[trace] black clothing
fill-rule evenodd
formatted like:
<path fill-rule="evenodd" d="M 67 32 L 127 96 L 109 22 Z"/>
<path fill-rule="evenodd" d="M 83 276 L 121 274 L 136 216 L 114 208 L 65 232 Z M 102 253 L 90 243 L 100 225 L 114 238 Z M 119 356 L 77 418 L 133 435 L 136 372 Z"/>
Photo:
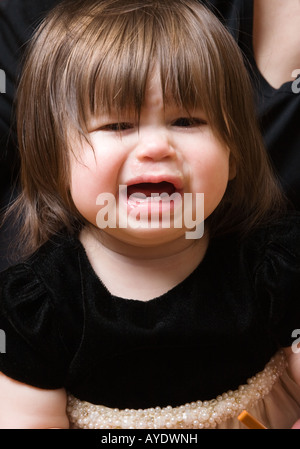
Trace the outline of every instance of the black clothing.
<path fill-rule="evenodd" d="M 174 406 L 200 400 L 209 400 L 228 390 L 233 390 L 260 371 L 281 346 L 289 346 L 293 343 L 292 332 L 300 327 L 300 214 L 279 221 L 266 229 L 257 230 L 241 241 L 232 234 L 212 241 L 203 261 L 185 280 L 165 294 L 146 302 L 115 297 L 110 294 L 93 271 L 81 243 L 75 238 L 60 236 L 47 243 L 28 261 L 0 273 L 0 327 L 6 334 L 6 353 L 0 355 L 0 371 L 24 383 L 47 389 L 64 387 L 78 399 L 115 408 L 146 408 L 156 406 Z"/>
<path fill-rule="evenodd" d="M 19 160 L 17 150 L 17 141 L 15 125 L 14 108 L 14 99 L 17 81 L 21 70 L 22 58 L 26 44 L 32 35 L 37 26 L 44 17 L 47 11 L 59 3 L 59 0 L 2 0 L 0 3 L 0 69 L 5 72 L 5 93 L 0 93 L 0 221 L 1 219 L 1 211 L 16 197 L 18 190 L 17 185 L 17 181 L 19 170 Z M 17 235 L 17 228 L 11 220 L 5 227 L 0 229 L 0 271 L 7 267 L 11 262 L 7 259 L 10 254 L 9 245 Z"/>
<path fill-rule="evenodd" d="M 41 0 L 37 1 L 31 0 L 2 0 L 0 3 L 0 69 L 4 70 L 6 75 L 6 93 L 0 94 L 0 144 L 1 148 L 0 179 L 0 205 L 7 188 L 15 179 L 15 175 L 14 170 L 17 169 L 16 148 L 16 139 L 12 109 L 13 105 L 17 79 L 20 73 L 22 56 L 27 42 L 32 35 L 35 29 L 46 13 L 49 9 L 59 2 L 59 0 Z"/>
<path fill-rule="evenodd" d="M 286 82 L 278 89 L 273 88 L 261 74 L 255 62 L 252 39 L 253 23 L 253 0 L 207 0 L 202 2 L 211 9 L 227 27 L 237 42 L 245 57 L 246 64 L 249 69 L 255 92 L 255 97 L 258 117 L 267 150 L 285 193 L 296 209 L 300 211 L 300 133 L 299 129 L 300 111 L 300 78 L 293 82 Z M 300 69 L 300 60 L 298 66 L 294 69 Z"/>

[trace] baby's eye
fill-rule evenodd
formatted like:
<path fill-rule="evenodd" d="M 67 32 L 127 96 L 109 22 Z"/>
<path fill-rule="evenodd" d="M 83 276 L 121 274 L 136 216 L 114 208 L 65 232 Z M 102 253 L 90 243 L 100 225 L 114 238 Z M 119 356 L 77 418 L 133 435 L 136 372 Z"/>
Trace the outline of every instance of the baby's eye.
<path fill-rule="evenodd" d="M 181 127 L 195 127 L 206 124 L 208 123 L 204 120 L 199 118 L 189 117 L 181 117 L 172 122 L 172 126 Z"/>
<path fill-rule="evenodd" d="M 113 131 L 117 132 L 124 131 L 130 129 L 131 129 L 135 126 L 131 123 L 127 122 L 115 122 L 117 123 L 113 123 L 105 125 L 99 128 L 100 130 L 105 131 Z"/>

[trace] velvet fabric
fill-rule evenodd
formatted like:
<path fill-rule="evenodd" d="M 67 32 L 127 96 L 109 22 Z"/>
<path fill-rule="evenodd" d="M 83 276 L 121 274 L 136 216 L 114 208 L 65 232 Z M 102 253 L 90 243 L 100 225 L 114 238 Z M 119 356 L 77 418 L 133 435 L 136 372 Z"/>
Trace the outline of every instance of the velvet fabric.
<path fill-rule="evenodd" d="M 259 229 L 242 239 L 232 234 L 212 241 L 202 262 L 184 281 L 163 295 L 146 302 L 112 296 L 93 271 L 83 247 L 77 238 L 62 235 L 55 237 L 34 254 L 27 262 L 11 267 L 0 274 L 0 328 L 6 333 L 6 353 L 0 354 L 0 371 L 19 381 L 42 388 L 51 389 L 64 387 L 78 399 L 110 407 L 127 408 L 144 408 L 170 405 L 175 406 L 198 400 L 211 399 L 228 390 L 233 390 L 263 368 L 280 346 L 290 346 L 293 342 L 292 332 L 300 327 L 300 215 L 296 213 L 265 228 Z"/>

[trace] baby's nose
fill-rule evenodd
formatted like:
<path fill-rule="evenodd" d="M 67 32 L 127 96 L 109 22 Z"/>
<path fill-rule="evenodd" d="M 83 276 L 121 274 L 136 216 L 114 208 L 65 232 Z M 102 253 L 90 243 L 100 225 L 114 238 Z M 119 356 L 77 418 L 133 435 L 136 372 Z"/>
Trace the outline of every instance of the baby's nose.
<path fill-rule="evenodd" d="M 140 160 L 150 160 L 157 161 L 168 158 L 172 159 L 175 155 L 175 151 L 168 137 L 167 133 L 162 132 L 145 133 L 147 134 L 140 138 L 136 151 L 137 158 Z"/>

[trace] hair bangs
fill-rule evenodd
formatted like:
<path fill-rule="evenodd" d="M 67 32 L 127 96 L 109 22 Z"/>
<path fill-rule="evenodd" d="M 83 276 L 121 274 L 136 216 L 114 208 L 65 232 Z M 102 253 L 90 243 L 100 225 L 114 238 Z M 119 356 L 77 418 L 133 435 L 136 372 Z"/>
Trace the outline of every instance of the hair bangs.
<path fill-rule="evenodd" d="M 88 32 L 90 41 L 82 37 L 82 44 L 87 51 L 85 55 L 86 62 L 72 89 L 76 92 L 78 115 L 82 124 L 86 125 L 89 118 L 106 113 L 116 113 L 120 115 L 134 110 L 138 118 L 144 102 L 146 87 L 149 76 L 150 68 L 154 59 L 153 40 L 145 38 L 152 33 L 146 32 L 144 27 L 151 27 L 150 23 L 141 24 L 142 18 L 137 14 L 112 16 L 110 20 L 106 19 L 104 26 L 97 26 L 97 20 L 90 24 Z"/>
<path fill-rule="evenodd" d="M 78 121 L 80 129 L 87 130 L 89 118 L 112 112 L 118 116 L 128 112 L 134 113 L 138 121 L 145 98 L 147 83 L 154 70 L 159 70 L 164 102 L 173 102 L 189 112 L 196 108 L 202 108 L 205 113 L 215 121 L 215 110 L 222 110 L 219 103 L 220 97 L 216 92 L 218 83 L 212 81 L 212 77 L 217 80 L 219 76 L 214 73 L 216 64 L 211 53 L 212 44 L 204 27 L 199 27 L 199 18 L 191 11 L 186 11 L 183 16 L 181 8 L 169 10 L 167 1 L 164 7 L 156 8 L 139 7 L 127 14 L 112 15 L 103 19 L 103 15 L 99 15 L 92 20 L 84 30 L 75 49 L 66 79 L 72 79 L 72 73 L 76 74 L 73 85 L 66 101 L 70 103 L 70 111 L 75 111 L 71 99 L 76 99 L 77 116 L 73 125 Z M 191 20 L 195 29 L 191 32 Z"/>

